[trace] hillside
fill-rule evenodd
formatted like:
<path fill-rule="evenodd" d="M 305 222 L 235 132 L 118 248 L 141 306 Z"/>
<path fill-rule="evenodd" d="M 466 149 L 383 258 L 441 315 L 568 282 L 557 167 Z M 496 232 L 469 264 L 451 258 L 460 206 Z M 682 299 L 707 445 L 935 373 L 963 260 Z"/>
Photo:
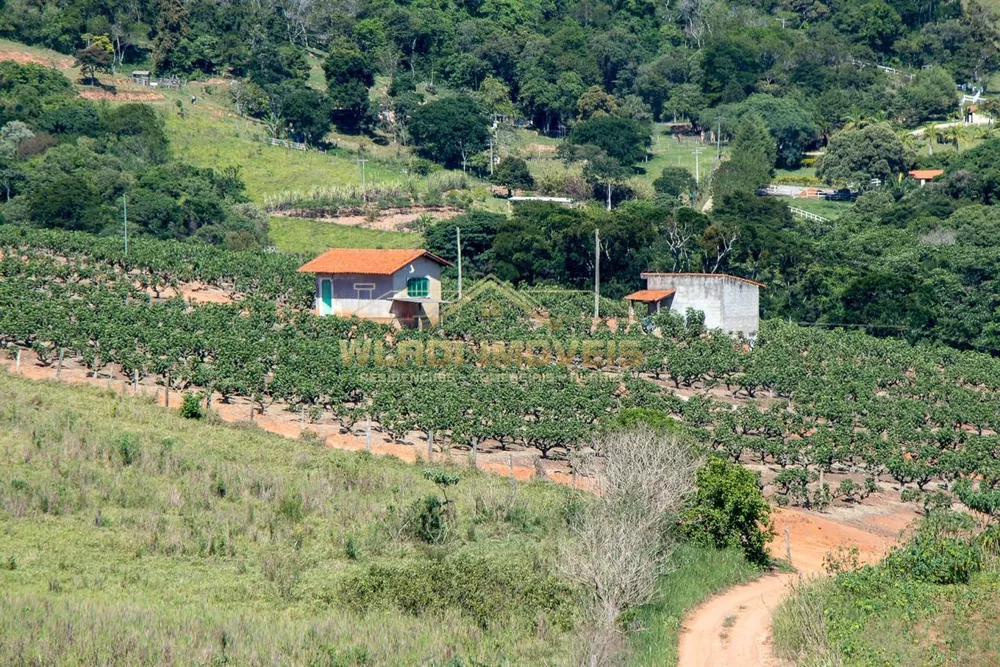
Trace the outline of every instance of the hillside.
<path fill-rule="evenodd" d="M 566 531 L 562 515 L 571 497 L 563 489 L 542 483 L 521 484 L 512 499 L 508 482 L 464 469 L 455 471 L 462 479 L 449 493 L 456 503 L 458 544 L 436 551 L 408 538 L 401 522 L 409 506 L 436 489 L 419 466 L 332 451 L 310 440 L 289 441 L 249 427 L 190 421 L 140 399 L 122 398 L 111 392 L 34 383 L 0 372 L 0 396 L 3 402 L 0 487 L 3 621 L 0 625 L 0 660 L 58 662 L 204 663 L 227 659 L 238 663 L 357 664 L 459 660 L 564 663 L 571 604 L 563 588 L 547 577 L 554 548 Z M 452 587 L 476 589 L 476 600 L 424 598 L 413 587 L 435 561 L 451 571 Z M 396 590 L 368 588 L 379 577 Z M 424 611 L 441 616 L 433 623 L 412 614 Z M 546 631 L 539 636 L 535 623 L 543 618 Z"/>
<path fill-rule="evenodd" d="M 0 658 L 0 663 L 568 665 L 674 664 L 994 664 L 1000 503 L 1000 76 L 1000 2 L 686 0 L 682 3 L 514 0 L 466 3 L 203 0 L 0 0 L 0 356 Z M 333 247 L 369 250 L 331 253 L 301 274 L 304 262 Z"/>

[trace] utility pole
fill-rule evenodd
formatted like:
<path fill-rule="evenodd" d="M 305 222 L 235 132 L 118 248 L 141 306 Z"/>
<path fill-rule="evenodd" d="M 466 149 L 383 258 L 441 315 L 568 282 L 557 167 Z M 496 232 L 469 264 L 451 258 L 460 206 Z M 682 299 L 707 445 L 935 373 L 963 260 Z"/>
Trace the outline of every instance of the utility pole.
<path fill-rule="evenodd" d="M 127 195 L 123 193 L 123 213 L 124 235 L 124 253 L 127 258 L 128 251 L 127 221 Z"/>
<path fill-rule="evenodd" d="M 462 250 L 460 228 L 456 227 L 457 264 L 458 274 L 458 299 L 462 299 Z"/>
<path fill-rule="evenodd" d="M 721 160 L 721 116 L 717 116 L 717 129 L 716 136 L 717 150 L 716 161 Z"/>
<path fill-rule="evenodd" d="M 361 182 L 362 198 L 364 202 L 367 202 L 366 194 L 365 171 L 365 165 L 368 160 L 363 158 L 359 158 L 356 162 L 359 164 L 361 172 Z"/>
<path fill-rule="evenodd" d="M 599 229 L 595 229 L 595 263 L 594 286 L 594 319 L 599 319 L 599 305 L 600 283 L 600 250 Z"/>

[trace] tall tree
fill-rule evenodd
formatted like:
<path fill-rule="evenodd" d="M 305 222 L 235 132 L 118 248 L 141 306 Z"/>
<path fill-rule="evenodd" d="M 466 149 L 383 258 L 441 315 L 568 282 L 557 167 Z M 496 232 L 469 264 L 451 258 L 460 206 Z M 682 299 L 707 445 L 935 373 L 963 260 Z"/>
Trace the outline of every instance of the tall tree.
<path fill-rule="evenodd" d="M 184 0 L 158 0 L 157 7 L 157 20 L 152 47 L 152 56 L 157 72 L 164 73 L 174 71 L 177 67 L 175 60 L 175 51 L 190 31 L 189 24 L 189 16 Z"/>

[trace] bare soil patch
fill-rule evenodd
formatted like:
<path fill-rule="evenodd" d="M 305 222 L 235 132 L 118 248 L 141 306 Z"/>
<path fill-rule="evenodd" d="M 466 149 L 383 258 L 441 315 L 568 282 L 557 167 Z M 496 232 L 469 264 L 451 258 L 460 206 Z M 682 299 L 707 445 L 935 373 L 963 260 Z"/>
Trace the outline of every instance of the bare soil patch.
<path fill-rule="evenodd" d="M 154 101 L 163 100 L 164 96 L 161 93 L 149 91 L 113 91 L 91 88 L 79 91 L 79 96 L 90 100 L 129 101 Z"/>
<path fill-rule="evenodd" d="M 358 212 L 353 212 L 343 215 L 316 215 L 311 210 L 299 209 L 272 212 L 271 215 L 286 217 L 300 218 L 383 231 L 413 231 L 406 227 L 424 215 L 428 215 L 439 220 L 450 219 L 463 213 L 462 209 L 451 207 L 443 206 L 441 207 L 418 207 L 390 208 L 379 210 L 374 217 Z"/>
<path fill-rule="evenodd" d="M 20 64 L 36 64 L 51 68 L 66 69 L 73 67 L 74 63 L 74 59 L 69 57 L 49 58 L 39 56 L 7 46 L 0 46 L 0 61 L 4 60 L 16 62 Z"/>

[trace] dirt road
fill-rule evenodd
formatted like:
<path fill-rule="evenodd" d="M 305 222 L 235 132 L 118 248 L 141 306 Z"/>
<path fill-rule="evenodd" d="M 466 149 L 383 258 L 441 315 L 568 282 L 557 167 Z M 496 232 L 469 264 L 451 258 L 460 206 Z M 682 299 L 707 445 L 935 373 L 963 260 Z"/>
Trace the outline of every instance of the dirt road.
<path fill-rule="evenodd" d="M 787 526 L 793 565 L 799 573 L 769 574 L 753 582 L 733 588 L 706 601 L 685 620 L 679 644 L 679 666 L 684 667 L 713 667 L 775 665 L 782 664 L 772 655 L 770 639 L 771 614 L 788 592 L 790 585 L 801 577 L 819 576 L 823 574 L 824 556 L 840 547 L 858 547 L 859 562 L 870 562 L 878 559 L 895 543 L 900 533 L 916 515 L 900 503 L 877 501 L 871 505 L 835 509 L 825 515 L 797 510 L 779 509 L 774 514 L 777 535 L 770 548 L 776 557 L 785 557 L 784 533 Z"/>

